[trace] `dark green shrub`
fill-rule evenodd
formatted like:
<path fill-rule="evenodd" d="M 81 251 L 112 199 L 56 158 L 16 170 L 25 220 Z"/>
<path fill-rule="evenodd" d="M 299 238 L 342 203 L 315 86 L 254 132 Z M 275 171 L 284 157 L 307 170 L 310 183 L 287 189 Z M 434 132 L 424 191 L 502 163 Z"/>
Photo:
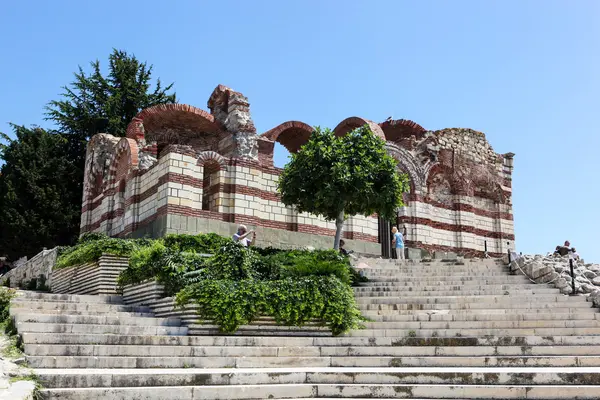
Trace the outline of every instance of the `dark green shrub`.
<path fill-rule="evenodd" d="M 165 246 L 163 241 L 158 240 L 153 242 L 150 246 L 139 248 L 131 254 L 128 268 L 120 274 L 117 282 L 120 287 L 127 285 L 140 283 L 149 279 L 155 279 L 165 286 L 166 295 L 174 294 L 185 286 L 187 282 L 186 274 L 204 268 L 207 261 L 207 258 L 198 253 L 192 252 L 185 252 L 174 250 Z"/>
<path fill-rule="evenodd" d="M 191 302 L 198 305 L 200 318 L 214 321 L 224 332 L 234 332 L 242 325 L 248 324 L 262 315 L 272 316 L 279 324 L 301 326 L 310 320 L 320 320 L 331 329 L 332 333 L 336 335 L 361 326 L 362 318 L 355 302 L 351 288 L 333 276 L 321 277 L 305 277 L 298 279 L 289 278 L 280 280 L 266 281 L 247 279 L 237 281 L 233 280 L 203 280 L 188 286 L 177 295 L 177 303 L 183 305 Z"/>
<path fill-rule="evenodd" d="M 104 233 L 96 232 L 87 232 L 83 234 L 82 234 L 77 241 L 77 244 L 87 243 L 88 242 L 102 240 L 110 238 Z"/>
<path fill-rule="evenodd" d="M 232 240 L 213 233 L 206 234 L 191 235 L 187 234 L 173 234 L 165 236 L 164 241 L 165 246 L 171 249 L 181 251 L 191 251 L 201 253 L 211 254 L 226 244 L 232 241 Z"/>
<path fill-rule="evenodd" d="M 27 290 L 34 291 L 37 289 L 37 280 L 36 278 L 32 278 L 31 280 L 25 282 L 24 285 L 23 289 Z"/>
<path fill-rule="evenodd" d="M 160 261 L 167 250 L 162 240 L 156 240 L 151 245 L 137 248 L 130 255 L 128 268 L 119 275 L 117 282 L 119 286 L 123 286 L 142 282 L 146 280 L 155 278 L 159 272 L 160 268 Z"/>
<path fill-rule="evenodd" d="M 207 262 L 207 272 L 211 279 L 219 280 L 226 279 L 238 280 L 255 278 L 256 274 L 254 267 L 257 263 L 258 254 L 252 249 L 247 248 L 236 242 L 228 240 L 223 246 L 219 248 Z"/>
<path fill-rule="evenodd" d="M 116 256 L 129 256 L 135 250 L 146 245 L 152 241 L 146 239 L 136 240 L 131 240 L 112 238 L 106 238 L 98 240 L 94 240 L 81 243 L 62 251 L 56 262 L 55 269 L 59 269 L 91 262 L 97 261 L 102 254 L 108 254 Z"/>
<path fill-rule="evenodd" d="M 43 292 L 50 292 L 50 288 L 46 283 L 46 276 L 42 274 L 41 273 L 38 277 L 37 282 L 37 286 L 35 290 Z"/>
<path fill-rule="evenodd" d="M 5 321 L 9 319 L 9 313 L 10 301 L 16 294 L 15 290 L 4 288 L 0 288 L 0 323 L 4 323 Z"/>
<path fill-rule="evenodd" d="M 343 283 L 350 284 L 353 282 L 353 272 L 347 257 L 343 256 L 338 252 L 333 250 L 317 250 L 313 251 L 303 250 L 293 250 L 289 251 L 272 252 L 263 257 L 263 268 L 267 270 L 271 277 L 270 279 L 275 279 L 289 277 L 316 276 L 325 276 L 332 275 L 338 277 Z"/>

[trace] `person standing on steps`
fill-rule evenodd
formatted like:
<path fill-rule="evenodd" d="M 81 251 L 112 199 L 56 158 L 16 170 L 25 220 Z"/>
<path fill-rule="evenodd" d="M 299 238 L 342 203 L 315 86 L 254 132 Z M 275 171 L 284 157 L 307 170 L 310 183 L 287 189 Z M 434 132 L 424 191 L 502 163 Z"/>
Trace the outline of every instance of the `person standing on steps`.
<path fill-rule="evenodd" d="M 239 225 L 236 235 L 235 233 L 232 238 L 234 241 L 239 243 L 246 247 L 248 247 L 254 244 L 256 237 L 256 233 L 252 230 L 248 231 L 247 227 L 244 225 Z M 250 241 L 247 237 L 251 235 L 252 239 Z"/>
<path fill-rule="evenodd" d="M 396 227 L 393 227 L 392 230 L 393 237 L 392 244 L 393 251 L 395 254 L 395 258 L 402 260 L 405 260 L 404 249 L 404 238 L 402 234 L 403 233 L 400 233 Z"/>

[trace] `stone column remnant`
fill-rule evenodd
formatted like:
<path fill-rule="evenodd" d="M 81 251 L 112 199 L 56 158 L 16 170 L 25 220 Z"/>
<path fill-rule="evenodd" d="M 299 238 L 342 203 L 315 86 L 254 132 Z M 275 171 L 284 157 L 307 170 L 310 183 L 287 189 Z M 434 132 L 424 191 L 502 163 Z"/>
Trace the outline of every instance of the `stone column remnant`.
<path fill-rule="evenodd" d="M 252 120 L 250 112 L 248 99 L 242 94 L 220 84 L 213 92 L 208 102 L 208 106 L 216 120 L 220 122 L 233 136 L 233 156 L 237 158 L 242 158 L 258 160 L 258 147 L 256 129 Z"/>

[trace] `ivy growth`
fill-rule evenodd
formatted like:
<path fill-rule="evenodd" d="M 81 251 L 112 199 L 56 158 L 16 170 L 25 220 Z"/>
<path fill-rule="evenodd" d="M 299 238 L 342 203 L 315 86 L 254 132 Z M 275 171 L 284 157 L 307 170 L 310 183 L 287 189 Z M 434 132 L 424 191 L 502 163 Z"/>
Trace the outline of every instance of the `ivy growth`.
<path fill-rule="evenodd" d="M 322 321 L 336 335 L 361 327 L 362 318 L 357 308 L 351 288 L 333 276 L 309 276 L 297 279 L 288 278 L 279 280 L 267 281 L 249 279 L 237 280 L 203 280 L 187 287 L 177 294 L 177 304 L 184 305 L 192 302 L 198 305 L 201 317 L 211 320 L 220 327 L 223 332 L 234 332 L 242 325 L 249 324 L 261 316 L 272 316 L 279 324 L 301 326 L 312 320 Z"/>
<path fill-rule="evenodd" d="M 102 235 L 83 235 L 77 245 L 70 248 L 61 249 L 56 268 L 63 268 L 95 261 L 103 254 L 109 254 L 129 257 L 129 265 L 118 277 L 119 287 L 155 280 L 164 286 L 166 296 L 176 296 L 178 304 L 198 303 L 200 318 L 213 321 L 225 332 L 234 332 L 242 325 L 250 323 L 261 316 L 272 316 L 279 324 L 301 326 L 310 321 L 318 321 L 329 328 L 336 335 L 361 326 L 362 316 L 357 308 L 351 287 L 361 279 L 351 266 L 348 258 L 333 250 L 290 250 L 247 248 L 229 239 L 213 234 L 194 235 L 171 235 L 155 240 L 142 239 L 132 240 L 109 238 Z"/>

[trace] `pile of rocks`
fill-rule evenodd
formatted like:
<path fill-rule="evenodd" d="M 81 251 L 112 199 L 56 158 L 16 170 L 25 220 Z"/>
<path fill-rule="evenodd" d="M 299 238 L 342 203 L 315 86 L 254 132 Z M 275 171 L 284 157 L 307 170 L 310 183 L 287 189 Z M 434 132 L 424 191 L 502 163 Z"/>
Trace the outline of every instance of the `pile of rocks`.
<path fill-rule="evenodd" d="M 520 272 L 524 273 L 529 278 L 536 283 L 550 283 L 554 285 L 564 294 L 572 294 L 572 279 L 570 269 L 569 256 L 539 255 L 523 255 L 511 262 L 510 267 L 511 271 Z M 594 302 L 596 306 L 600 306 L 600 264 L 590 264 L 581 259 L 573 261 L 575 280 L 575 289 L 577 294 L 589 296 L 590 300 Z"/>

